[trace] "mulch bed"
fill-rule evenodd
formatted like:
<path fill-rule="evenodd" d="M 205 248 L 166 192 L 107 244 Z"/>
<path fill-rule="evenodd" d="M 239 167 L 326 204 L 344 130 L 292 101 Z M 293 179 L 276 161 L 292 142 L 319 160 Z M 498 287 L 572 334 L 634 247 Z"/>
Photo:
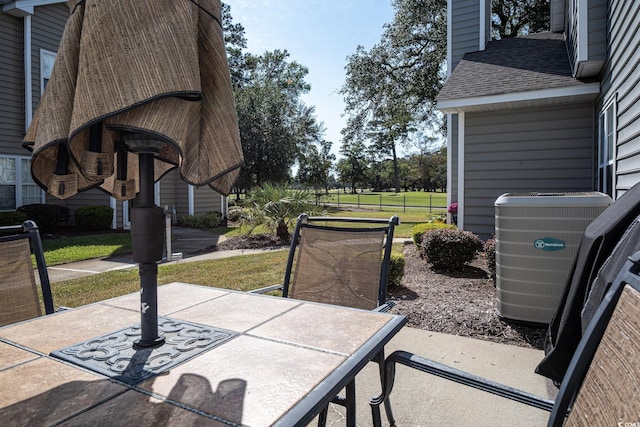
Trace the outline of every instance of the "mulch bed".
<path fill-rule="evenodd" d="M 419 257 L 415 245 L 405 245 L 404 252 L 406 264 L 402 285 L 388 290 L 390 299 L 397 304 L 391 311 L 408 317 L 408 326 L 432 331 L 469 337 L 496 342 L 532 348 L 542 349 L 547 328 L 532 327 L 508 321 L 498 316 L 496 306 L 496 290 L 486 265 L 486 260 L 483 254 L 479 256 L 461 272 L 438 272 L 431 269 L 427 262 Z"/>

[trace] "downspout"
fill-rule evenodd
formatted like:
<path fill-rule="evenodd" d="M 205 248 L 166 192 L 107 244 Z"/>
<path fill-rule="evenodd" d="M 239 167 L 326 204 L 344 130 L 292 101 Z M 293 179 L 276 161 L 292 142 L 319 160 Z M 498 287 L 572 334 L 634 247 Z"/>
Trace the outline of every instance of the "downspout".
<path fill-rule="evenodd" d="M 486 5 L 486 0 L 479 0 L 479 9 L 480 7 L 479 16 L 479 42 L 478 51 L 484 51 L 486 46 Z"/>
<path fill-rule="evenodd" d="M 452 199 L 453 181 L 453 168 L 452 170 L 453 162 L 452 158 L 453 156 L 453 140 L 451 126 L 453 119 L 453 114 L 449 113 L 447 116 L 447 124 L 448 122 L 447 131 L 447 209 L 453 201 Z M 447 0 L 447 48 L 446 56 L 447 68 L 447 80 L 452 72 L 452 0 Z M 451 215 L 448 214 L 449 223 L 452 223 Z"/>
<path fill-rule="evenodd" d="M 117 230 L 117 202 L 115 198 L 114 197 L 110 197 L 110 206 L 113 210 L 112 223 L 111 228 L 115 230 L 116 228 Z"/>
<path fill-rule="evenodd" d="M 25 132 L 27 131 L 31 123 L 33 116 L 33 106 L 32 83 L 32 67 L 31 52 L 32 48 L 31 29 L 31 15 L 27 15 L 23 17 L 24 27 L 24 61 L 23 59 L 24 66 L 24 79 L 25 107 Z"/>
<path fill-rule="evenodd" d="M 195 211 L 195 203 L 194 190 L 194 186 L 190 184 L 188 186 L 188 215 L 194 215 Z"/>
<path fill-rule="evenodd" d="M 227 217 L 228 209 L 228 198 L 221 194 L 220 197 L 221 214 L 222 218 L 223 219 Z"/>
<path fill-rule="evenodd" d="M 464 194 L 465 186 L 465 161 L 464 157 L 465 151 L 465 112 L 460 112 L 458 115 L 458 208 L 457 212 L 458 218 L 458 228 L 464 231 L 465 215 L 465 192 Z"/>
<path fill-rule="evenodd" d="M 447 131 L 447 203 L 447 209 L 453 201 L 452 197 L 453 187 L 453 142 L 451 125 L 453 121 L 453 114 L 448 113 L 447 116 L 447 124 L 448 122 Z M 451 224 L 452 222 L 452 218 L 451 214 L 448 214 L 448 223 Z"/>
<path fill-rule="evenodd" d="M 453 17 L 452 8 L 452 0 L 447 0 L 447 23 L 446 21 L 447 28 L 447 50 L 446 54 L 447 60 L 447 79 L 451 75 L 453 67 L 452 66 L 452 21 Z"/>

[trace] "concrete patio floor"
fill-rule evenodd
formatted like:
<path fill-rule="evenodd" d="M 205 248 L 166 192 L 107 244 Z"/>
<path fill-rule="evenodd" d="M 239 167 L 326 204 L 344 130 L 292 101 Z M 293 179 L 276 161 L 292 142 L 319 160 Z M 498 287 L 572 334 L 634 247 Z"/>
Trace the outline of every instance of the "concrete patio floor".
<path fill-rule="evenodd" d="M 391 397 L 393 410 L 397 426 L 441 426 L 508 427 L 522 426 L 531 427 L 546 425 L 549 412 L 533 408 L 474 389 L 457 384 L 404 366 L 397 366 L 395 384 Z M 547 398 L 555 398 L 556 388 L 545 378 L 534 373 L 535 366 L 543 358 L 543 351 L 405 327 L 385 348 L 387 355 L 396 350 L 406 350 L 468 372 Z M 371 426 L 372 420 L 368 399 L 380 391 L 378 368 L 372 361 L 356 378 L 357 418 L 359 426 Z M 344 409 L 337 405 L 331 405 L 327 425 L 344 425 Z M 383 426 L 389 426 L 384 411 L 381 407 Z"/>

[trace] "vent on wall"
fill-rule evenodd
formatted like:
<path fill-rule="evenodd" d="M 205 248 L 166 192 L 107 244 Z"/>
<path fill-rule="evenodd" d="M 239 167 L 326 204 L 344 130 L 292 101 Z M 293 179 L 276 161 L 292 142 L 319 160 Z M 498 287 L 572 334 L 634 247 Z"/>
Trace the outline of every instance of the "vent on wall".
<path fill-rule="evenodd" d="M 549 323 L 559 303 L 583 234 L 588 225 L 612 203 L 611 198 L 605 194 L 594 192 L 568 193 L 505 193 L 495 201 L 497 310 L 500 317 L 532 323 Z"/>

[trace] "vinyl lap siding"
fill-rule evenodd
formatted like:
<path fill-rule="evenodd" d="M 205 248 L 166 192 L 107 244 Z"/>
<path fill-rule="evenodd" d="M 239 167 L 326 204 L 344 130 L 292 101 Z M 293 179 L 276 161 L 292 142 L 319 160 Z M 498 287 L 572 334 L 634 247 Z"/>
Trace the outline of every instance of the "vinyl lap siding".
<path fill-rule="evenodd" d="M 602 96 L 598 99 L 597 112 L 601 111 L 605 103 L 615 97 L 617 117 L 616 150 L 616 198 L 640 180 L 640 75 L 638 71 L 640 64 L 640 3 L 625 1 L 610 1 L 608 21 L 608 38 L 610 46 L 602 78 L 603 86 L 601 92 Z"/>
<path fill-rule="evenodd" d="M 606 54 L 606 0 L 589 0 L 588 23 L 588 39 L 589 61 L 596 61 L 601 62 L 605 60 Z"/>
<path fill-rule="evenodd" d="M 479 235 L 484 239 L 492 237 L 494 230 L 494 202 L 500 195 L 509 192 L 551 192 L 590 191 L 593 187 L 593 104 L 577 105 L 493 112 L 465 113 L 465 175 L 464 228 Z"/>
<path fill-rule="evenodd" d="M 69 16 L 69 7 L 65 4 L 55 4 L 36 8 L 36 12 L 32 18 L 32 88 L 34 113 L 41 96 L 40 53 L 41 49 L 53 52 L 57 52 L 64 28 L 64 26 Z"/>
<path fill-rule="evenodd" d="M 23 62 L 23 28 L 22 19 L 2 13 L 0 13 L 0 38 L 2 45 L 0 49 L 0 153 L 12 155 L 24 155 L 29 154 L 21 148 L 21 144 L 25 129 L 24 114 L 24 93 Z"/>
<path fill-rule="evenodd" d="M 588 0 L 586 4 L 580 0 L 572 0 L 567 3 L 568 13 L 567 48 L 571 65 L 574 71 L 574 75 L 581 77 L 594 76 L 599 73 L 606 54 L 606 0 Z M 581 42 L 586 42 L 586 47 L 580 47 Z M 586 13 L 587 17 L 581 16 Z M 581 27 L 586 25 L 586 29 Z"/>
<path fill-rule="evenodd" d="M 178 182 L 181 181 L 178 170 L 174 169 L 163 176 L 160 181 L 160 205 L 164 210 L 165 204 L 170 211 L 176 204 L 176 194 L 178 191 Z M 186 191 L 183 188 L 182 191 Z"/>
<path fill-rule="evenodd" d="M 221 202 L 221 198 L 220 194 L 216 192 L 208 186 L 194 187 L 194 199 L 195 201 L 194 212 L 196 216 L 202 215 L 208 212 L 222 212 Z"/>
<path fill-rule="evenodd" d="M 452 31 L 452 61 L 451 70 L 453 70 L 466 52 L 474 52 L 479 50 L 479 35 L 480 9 L 479 0 L 464 0 L 462 1 L 454 1 L 452 12 L 452 21 L 451 25 Z"/>

